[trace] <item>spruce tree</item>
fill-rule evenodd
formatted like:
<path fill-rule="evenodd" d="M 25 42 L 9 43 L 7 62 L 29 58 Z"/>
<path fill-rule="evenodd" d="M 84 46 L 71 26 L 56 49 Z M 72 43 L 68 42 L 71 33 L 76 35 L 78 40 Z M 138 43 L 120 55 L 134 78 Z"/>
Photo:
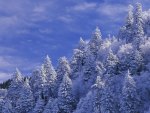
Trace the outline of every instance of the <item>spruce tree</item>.
<path fill-rule="evenodd" d="M 32 113 L 43 113 L 44 108 L 45 104 L 44 99 L 43 100 L 41 96 L 40 95 L 38 100 L 39 101 L 37 101 Z"/>
<path fill-rule="evenodd" d="M 1 113 L 15 113 L 10 100 L 6 99 L 5 100 L 2 106 L 2 109 Z"/>
<path fill-rule="evenodd" d="M 139 96 L 137 92 L 136 85 L 136 84 L 133 78 L 130 74 L 129 69 L 125 77 L 125 79 L 123 84 L 122 95 L 122 105 L 121 109 L 122 107 L 121 112 L 124 113 L 137 113 L 140 111 L 138 111 L 140 107 L 141 101 Z"/>
<path fill-rule="evenodd" d="M 42 94 L 46 84 L 46 76 L 43 71 L 43 69 L 41 66 L 41 70 L 39 69 L 34 70 L 32 74 L 32 76 L 30 82 L 31 86 L 34 96 L 35 100 L 37 101 L 40 95 Z"/>
<path fill-rule="evenodd" d="M 72 82 L 70 78 L 69 78 L 67 74 L 65 75 L 64 76 L 62 83 L 61 82 L 60 87 L 58 93 L 58 101 L 59 113 L 71 113 L 75 108 L 75 101 L 74 97 L 72 93 Z"/>
<path fill-rule="evenodd" d="M 80 41 L 79 42 L 77 50 L 78 49 L 82 51 L 84 51 L 84 50 L 86 47 L 86 42 L 81 38 L 83 37 L 80 37 Z"/>
<path fill-rule="evenodd" d="M 46 76 L 46 80 L 45 91 L 46 99 L 47 101 L 49 97 L 55 97 L 57 95 L 56 88 L 57 90 L 56 84 L 57 74 L 53 66 L 52 65 L 51 61 L 48 55 L 47 55 L 43 65 L 43 71 L 42 69 L 43 72 Z"/>
<path fill-rule="evenodd" d="M 138 4 L 137 2 L 136 7 L 134 14 L 134 19 L 133 28 L 133 32 L 134 44 L 135 48 L 139 50 L 140 45 L 142 42 L 142 40 L 144 35 L 143 26 L 142 11 L 142 6 L 139 2 Z"/>
<path fill-rule="evenodd" d="M 131 5 L 129 5 L 128 10 L 128 15 L 126 21 L 126 43 L 131 43 L 133 40 L 133 19 L 134 21 L 133 16 L 133 6 Z"/>
<path fill-rule="evenodd" d="M 57 74 L 57 87 L 59 87 L 62 81 L 65 74 L 70 75 L 71 71 L 69 63 L 66 58 L 67 57 L 61 57 L 59 60 L 58 66 L 56 70 Z"/>
<path fill-rule="evenodd" d="M 33 94 L 31 90 L 31 88 L 29 84 L 29 80 L 27 79 L 26 79 L 23 85 L 21 93 L 19 98 L 17 102 L 16 103 L 16 112 L 14 113 L 27 113 L 31 112 L 34 106 L 34 101 Z"/>
<path fill-rule="evenodd" d="M 88 45 L 89 50 L 91 54 L 92 54 L 95 59 L 97 58 L 98 51 L 101 47 L 102 43 L 102 36 L 99 28 L 97 26 L 95 30 L 93 33 L 92 39 L 90 41 Z"/>
<path fill-rule="evenodd" d="M 12 101 L 12 106 L 15 107 L 16 105 L 16 101 L 19 99 L 20 95 L 23 85 L 23 79 L 21 74 L 19 70 L 17 68 L 16 71 L 13 75 L 10 87 L 8 88 L 8 92 L 6 97 L 11 101 Z"/>

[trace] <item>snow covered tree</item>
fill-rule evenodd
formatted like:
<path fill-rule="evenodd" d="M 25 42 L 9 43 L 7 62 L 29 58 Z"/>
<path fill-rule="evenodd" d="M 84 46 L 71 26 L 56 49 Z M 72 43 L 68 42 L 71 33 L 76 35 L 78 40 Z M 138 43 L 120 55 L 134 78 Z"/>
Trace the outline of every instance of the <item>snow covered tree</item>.
<path fill-rule="evenodd" d="M 44 112 L 42 113 L 58 113 L 59 112 L 58 103 L 58 99 L 56 98 L 57 99 L 51 98 L 50 98 L 46 106 L 45 107 Z"/>
<path fill-rule="evenodd" d="M 95 82 L 97 74 L 96 76 L 96 61 L 95 61 L 91 58 L 93 57 L 87 56 L 85 60 L 85 63 L 83 67 L 83 75 L 81 76 L 82 82 L 82 89 L 83 95 L 87 93 L 91 87 Z"/>
<path fill-rule="evenodd" d="M 43 67 L 41 67 L 41 70 L 37 69 L 33 71 L 32 76 L 30 82 L 31 86 L 34 96 L 35 100 L 37 101 L 37 100 L 42 93 L 43 93 L 43 89 L 45 88 L 46 80 L 46 76 L 43 71 Z"/>
<path fill-rule="evenodd" d="M 76 110 L 72 113 L 93 113 L 93 106 L 92 103 L 93 105 L 92 98 L 93 100 L 92 96 L 92 92 L 89 92 L 85 98 L 81 98 L 78 104 Z"/>
<path fill-rule="evenodd" d="M 142 11 L 142 6 L 139 2 L 138 4 L 137 2 L 136 7 L 134 14 L 134 17 L 133 30 L 134 45 L 136 48 L 137 49 L 139 49 L 140 44 L 142 43 L 142 39 L 144 35 L 143 26 Z"/>
<path fill-rule="evenodd" d="M 5 100 L 2 106 L 2 110 L 1 113 L 14 113 L 13 110 L 13 108 L 10 100 L 6 99 Z"/>
<path fill-rule="evenodd" d="M 71 71 L 70 66 L 68 62 L 66 57 L 61 57 L 59 60 L 58 66 L 56 70 L 57 74 L 57 87 L 59 87 L 62 81 L 65 74 L 69 75 L 70 77 L 70 73 Z"/>
<path fill-rule="evenodd" d="M 112 75 L 112 76 L 119 73 L 118 71 L 120 71 L 118 69 L 119 61 L 118 57 L 115 55 L 113 53 L 111 49 L 109 49 L 109 52 L 107 58 L 105 62 L 106 72 L 104 73 L 108 75 Z"/>
<path fill-rule="evenodd" d="M 29 80 L 27 79 L 26 79 L 23 85 L 21 93 L 19 98 L 16 104 L 16 109 L 15 113 L 27 113 L 31 112 L 32 108 L 33 110 L 34 105 L 34 101 L 33 94 L 31 90 L 31 88 L 29 84 Z"/>
<path fill-rule="evenodd" d="M 117 104 L 115 100 L 114 85 L 112 81 L 112 78 L 108 78 L 110 79 L 106 81 L 108 82 L 104 83 L 107 84 L 104 89 L 102 95 L 102 102 L 101 104 L 102 106 L 101 105 L 102 113 L 117 113 L 116 104 Z"/>
<path fill-rule="evenodd" d="M 88 48 L 91 53 L 96 60 L 98 52 L 98 51 L 100 48 L 102 44 L 102 36 L 99 28 L 97 26 L 95 30 L 93 33 L 93 34 L 92 38 L 88 44 Z"/>
<path fill-rule="evenodd" d="M 52 97 L 56 96 L 57 92 L 56 91 L 56 87 L 57 89 L 56 84 L 57 74 L 53 66 L 52 65 L 51 61 L 49 57 L 50 56 L 47 56 L 44 62 L 43 67 L 43 72 L 46 76 L 46 82 L 47 82 L 45 86 L 45 91 L 46 99 L 47 101 L 49 97 L 52 96 Z"/>
<path fill-rule="evenodd" d="M 141 101 L 136 89 L 136 84 L 133 78 L 130 74 L 129 69 L 127 73 L 128 74 L 126 74 L 123 86 L 122 93 L 122 103 L 121 112 L 124 113 L 139 113 L 138 109 L 139 111 Z"/>
<path fill-rule="evenodd" d="M 86 43 L 82 38 L 81 36 L 78 46 L 77 50 L 78 49 L 82 51 L 84 51 L 84 50 L 86 47 Z"/>
<path fill-rule="evenodd" d="M 74 113 L 101 113 L 102 96 L 103 86 L 103 81 L 102 83 L 101 79 L 99 75 L 96 80 L 96 82 L 92 87 L 92 88 L 88 93 L 86 96 L 86 97 L 80 99 L 80 100 Z"/>
<path fill-rule="evenodd" d="M 133 16 L 133 6 L 131 5 L 129 5 L 128 11 L 128 15 L 126 21 L 126 43 L 131 43 L 133 40 L 133 35 L 132 37 L 133 33 L 133 19 L 134 21 Z"/>
<path fill-rule="evenodd" d="M 74 97 L 72 93 L 72 82 L 70 78 L 69 78 L 67 74 L 65 75 L 64 76 L 64 77 L 59 89 L 58 94 L 58 101 L 59 113 L 70 113 L 75 109 L 75 105 L 76 103 Z"/>
<path fill-rule="evenodd" d="M 21 90 L 22 90 L 23 83 L 23 79 L 21 74 L 19 70 L 17 68 L 16 71 L 13 75 L 10 87 L 8 88 L 8 92 L 6 97 L 11 101 L 12 101 L 12 106 L 15 107 L 16 105 L 16 101 L 19 99 Z"/>
<path fill-rule="evenodd" d="M 102 98 L 103 92 L 103 87 L 104 83 L 102 81 L 100 76 L 97 76 L 96 83 L 92 86 L 93 92 L 93 94 L 92 94 L 94 98 L 93 99 L 93 113 L 101 113 L 102 107 L 101 109 L 102 105 L 101 106 L 102 102 Z"/>
<path fill-rule="evenodd" d="M 39 101 L 37 101 L 32 113 L 43 113 L 44 108 L 45 104 L 44 99 L 43 100 L 41 96 L 40 95 L 38 100 Z"/>
<path fill-rule="evenodd" d="M 85 64 L 84 59 L 85 61 L 85 55 L 84 51 L 78 50 L 80 49 L 75 49 L 70 63 L 71 71 L 71 78 L 74 79 L 78 78 L 81 74 L 82 76 L 82 72 L 83 66 Z"/>
<path fill-rule="evenodd" d="M 130 64 L 129 69 L 132 75 L 136 75 L 134 74 L 140 75 L 140 73 L 143 69 L 144 71 L 145 66 L 144 68 L 144 63 L 143 58 L 140 52 L 141 51 L 135 50 L 132 55 L 131 59 L 130 60 Z"/>

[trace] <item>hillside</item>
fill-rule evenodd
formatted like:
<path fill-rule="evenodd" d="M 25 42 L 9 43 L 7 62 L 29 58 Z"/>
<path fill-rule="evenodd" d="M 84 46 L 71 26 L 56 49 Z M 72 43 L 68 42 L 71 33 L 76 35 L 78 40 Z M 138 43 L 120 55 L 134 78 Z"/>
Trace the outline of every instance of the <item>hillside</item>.
<path fill-rule="evenodd" d="M 20 71 L 17 69 L 13 76 L 11 83 L 8 89 L 6 97 L 0 103 L 0 112 L 3 113 L 150 113 L 150 45 L 150 11 L 142 11 L 142 5 L 138 2 L 135 7 L 129 5 L 129 9 L 127 17 L 124 26 L 122 26 L 117 36 L 106 38 L 103 37 L 99 28 L 97 27 L 93 32 L 91 38 L 89 42 L 85 41 L 81 38 L 79 42 L 78 47 L 73 50 L 73 54 L 71 59 L 69 62 L 66 57 L 62 57 L 58 60 L 58 64 L 55 70 L 52 64 L 50 57 L 47 55 L 40 69 L 33 70 L 32 77 L 24 79 Z"/>

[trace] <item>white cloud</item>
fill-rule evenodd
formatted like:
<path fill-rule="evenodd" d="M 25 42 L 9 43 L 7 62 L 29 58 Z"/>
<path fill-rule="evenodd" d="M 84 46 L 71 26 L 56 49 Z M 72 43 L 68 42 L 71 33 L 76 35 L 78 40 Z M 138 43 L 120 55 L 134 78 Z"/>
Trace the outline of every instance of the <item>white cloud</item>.
<path fill-rule="evenodd" d="M 69 23 L 73 21 L 73 18 L 72 17 L 68 15 L 66 15 L 58 17 L 58 19 L 65 23 Z"/>
<path fill-rule="evenodd" d="M 0 72 L 0 83 L 11 78 L 11 74 L 10 73 Z"/>
<path fill-rule="evenodd" d="M 90 10 L 96 8 L 97 4 L 96 3 L 92 3 L 85 2 L 78 4 L 71 8 L 75 11 L 83 11 Z"/>
<path fill-rule="evenodd" d="M 128 8 L 127 6 L 119 4 L 111 4 L 103 3 L 105 4 L 100 4 L 98 8 L 97 9 L 98 12 L 107 16 L 114 17 L 119 15 L 125 12 L 127 12 Z"/>

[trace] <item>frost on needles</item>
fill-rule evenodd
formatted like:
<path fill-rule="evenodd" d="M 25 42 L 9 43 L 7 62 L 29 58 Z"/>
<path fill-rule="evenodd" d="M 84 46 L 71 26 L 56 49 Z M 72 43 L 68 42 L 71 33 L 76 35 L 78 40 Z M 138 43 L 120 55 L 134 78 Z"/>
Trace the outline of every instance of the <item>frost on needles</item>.
<path fill-rule="evenodd" d="M 24 78 L 19 70 L 17 68 L 12 78 L 11 83 L 7 91 L 7 95 L 0 99 L 0 113 L 150 113 L 150 45 L 150 11 L 142 11 L 142 5 L 138 2 L 135 7 L 129 5 L 129 8 L 126 20 L 124 26 L 121 27 L 117 37 L 103 38 L 100 30 L 98 27 L 93 31 L 92 36 L 89 42 L 85 41 L 81 38 L 77 47 L 73 50 L 73 54 L 71 59 L 69 62 L 66 57 L 62 57 L 58 60 L 58 64 L 56 68 L 54 68 L 51 62 L 51 59 L 47 55 L 40 69 L 33 70 L 32 76 L 25 79 Z"/>

